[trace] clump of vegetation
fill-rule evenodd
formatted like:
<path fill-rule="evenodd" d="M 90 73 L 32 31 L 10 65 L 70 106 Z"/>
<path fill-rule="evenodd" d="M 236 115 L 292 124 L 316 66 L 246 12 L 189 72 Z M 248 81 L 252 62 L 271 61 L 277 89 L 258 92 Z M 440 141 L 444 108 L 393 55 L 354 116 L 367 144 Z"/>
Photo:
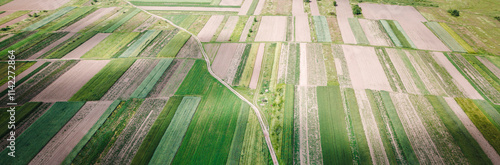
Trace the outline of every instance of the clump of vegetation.
<path fill-rule="evenodd" d="M 336 13 L 334 12 L 329 12 L 330 15 L 336 16 Z"/>
<path fill-rule="evenodd" d="M 337 6 L 337 2 L 335 0 L 333 3 L 334 6 Z"/>
<path fill-rule="evenodd" d="M 362 10 L 359 6 L 358 4 L 357 4 L 353 6 L 352 11 L 353 9 L 353 13 L 354 15 L 358 15 L 362 14 Z"/>
<path fill-rule="evenodd" d="M 500 21 L 500 16 L 495 16 L 494 18 L 498 21 Z"/>
<path fill-rule="evenodd" d="M 254 18 L 254 22 L 258 22 L 257 18 L 255 16 Z"/>
<path fill-rule="evenodd" d="M 7 31 L 13 28 L 9 27 L 11 26 L 7 26 L 5 27 L 0 29 L 2 31 Z"/>
<path fill-rule="evenodd" d="M 451 10 L 453 9 L 449 9 L 447 12 L 451 14 L 452 16 L 456 17 L 460 16 L 460 12 L 457 10 L 455 9 Z"/>

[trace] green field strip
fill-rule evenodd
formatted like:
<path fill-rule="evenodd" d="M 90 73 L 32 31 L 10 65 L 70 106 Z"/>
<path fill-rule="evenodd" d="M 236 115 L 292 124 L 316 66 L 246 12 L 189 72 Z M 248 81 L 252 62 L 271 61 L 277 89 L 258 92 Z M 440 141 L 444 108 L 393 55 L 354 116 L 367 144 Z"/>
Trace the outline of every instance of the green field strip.
<path fill-rule="evenodd" d="M 375 48 L 376 54 L 387 77 L 390 84 L 392 90 L 395 91 L 407 92 L 397 71 L 386 51 L 385 49 L 381 48 Z"/>
<path fill-rule="evenodd" d="M 183 96 L 174 96 L 169 98 L 168 103 L 167 103 L 158 117 L 155 121 L 148 133 L 141 144 L 141 145 L 133 159 L 131 163 L 133 165 L 148 164 L 162 138 L 170 124 L 180 104 L 183 99 Z"/>
<path fill-rule="evenodd" d="M 118 105 L 105 120 L 104 122 L 90 138 L 87 142 L 72 161 L 71 164 L 95 164 L 101 161 L 102 158 L 104 157 L 114 144 L 126 126 L 133 117 L 137 110 L 143 102 L 143 99 L 131 99 L 129 100 L 120 102 Z"/>
<path fill-rule="evenodd" d="M 232 33 L 230 39 L 230 41 L 234 42 L 238 42 L 240 38 L 244 28 L 246 25 L 247 20 L 248 22 L 249 16 L 240 16 L 237 23 L 235 28 Z"/>
<path fill-rule="evenodd" d="M 390 123 L 394 131 L 398 144 L 402 149 L 403 154 L 406 160 L 406 163 L 411 164 L 419 164 L 418 159 L 407 136 L 401 121 L 399 117 L 389 94 L 389 92 L 385 91 L 381 91 L 380 94 L 387 113 L 388 118 L 389 116 Z"/>
<path fill-rule="evenodd" d="M 252 45 L 250 44 L 246 44 L 245 48 L 240 61 L 240 64 L 239 64 L 232 83 L 234 85 L 239 85 L 240 83 L 241 78 L 243 74 L 243 72 L 245 68 L 247 61 L 249 58 L 250 51 L 252 47 Z"/>
<path fill-rule="evenodd" d="M 68 39 L 68 42 L 64 43 L 61 47 L 52 52 L 44 57 L 44 58 L 51 59 L 57 59 L 61 58 L 67 54 L 72 51 L 85 42 L 97 34 L 97 32 L 95 31 L 90 31 L 92 32 L 83 33 L 79 35 L 77 33 L 77 36 L 73 36 L 72 39 Z"/>
<path fill-rule="evenodd" d="M 256 60 L 257 53 L 259 45 L 258 43 L 252 43 L 251 46 L 247 61 L 246 62 L 244 65 L 244 67 L 238 86 L 241 86 L 248 87 L 250 82 Z"/>
<path fill-rule="evenodd" d="M 369 45 L 369 42 L 360 24 L 358 19 L 356 18 L 348 18 L 348 21 L 352 30 L 353 33 L 358 44 L 362 44 Z M 328 30 L 327 28 L 326 30 Z"/>
<path fill-rule="evenodd" d="M 120 103 L 121 101 L 119 100 L 115 100 L 105 111 L 100 117 L 97 121 L 82 138 L 69 153 L 61 164 L 65 165 L 69 165 L 81 150 L 84 147 L 94 134 L 103 124 Z"/>
<path fill-rule="evenodd" d="M 51 63 L 49 62 L 45 62 L 45 63 L 41 65 L 41 66 L 37 68 L 33 71 L 25 76 L 21 79 L 20 80 L 16 80 L 16 82 L 17 86 L 18 86 L 30 78 L 41 70 L 43 69 Z M 0 93 L 0 96 L 3 96 L 7 94 L 9 89 L 6 89 Z"/>
<path fill-rule="evenodd" d="M 453 137 L 456 143 L 461 149 L 468 161 L 472 164 L 478 163 L 481 164 L 492 164 L 490 160 L 479 145 L 477 141 L 473 138 L 460 120 L 442 97 L 427 95 L 426 98 L 431 104 L 438 115 L 450 133 Z"/>
<path fill-rule="evenodd" d="M 369 148 L 364 129 L 359 109 L 355 95 L 354 90 L 350 88 L 345 88 L 344 95 L 346 102 L 345 104 L 349 114 L 351 123 L 349 123 L 349 127 L 353 133 L 355 138 L 350 140 L 351 148 L 355 149 L 352 151 L 358 151 L 353 153 L 353 160 L 359 164 L 373 164 Z"/>
<path fill-rule="evenodd" d="M 35 33 L 35 32 L 30 31 L 27 31 L 23 32 L 17 33 L 10 37 L 0 42 L 0 49 L 4 50 L 5 49 L 24 39 Z"/>
<path fill-rule="evenodd" d="M 29 68 L 37 62 L 33 61 L 19 61 L 14 64 L 15 70 L 8 66 L 12 66 L 7 62 L 0 62 L 0 77 L 4 77 L 1 79 L 0 80 L 0 85 L 2 85 L 6 83 L 9 79 L 8 71 L 14 72 L 14 75 L 18 75 L 22 73 L 24 71 Z M 14 81 L 17 83 L 15 84 L 20 84 L 16 82 L 18 81 Z M 12 79 L 14 80 L 16 79 Z"/>
<path fill-rule="evenodd" d="M 276 45 L 275 51 L 274 54 L 274 60 L 272 64 L 272 68 L 271 72 L 270 81 L 269 89 L 273 91 L 278 90 L 277 88 L 278 74 L 279 64 L 281 51 L 282 43 L 278 42 Z"/>
<path fill-rule="evenodd" d="M 293 146 L 294 124 L 293 126 L 294 120 L 294 103 L 295 89 L 294 85 L 290 84 L 286 84 L 285 89 L 284 108 L 283 131 L 281 155 L 281 159 L 283 164 L 293 164 Z"/>
<path fill-rule="evenodd" d="M 76 8 L 77 7 L 73 7 L 69 6 L 71 7 L 66 7 L 61 9 L 49 16 L 27 27 L 22 30 L 23 31 L 32 31 L 37 29 L 54 20 L 58 18 L 72 10 Z"/>
<path fill-rule="evenodd" d="M 454 31 L 445 23 L 444 22 L 440 22 L 439 24 L 460 44 L 468 53 L 475 53 L 474 49 L 465 41 Z"/>
<path fill-rule="evenodd" d="M 321 87 L 317 87 L 318 103 L 318 112 L 320 128 L 321 140 L 321 144 L 323 156 L 323 163 L 328 164 L 352 164 L 352 158 L 351 149 L 349 145 L 349 141 L 346 123 L 346 117 L 344 112 L 344 108 L 342 104 L 342 99 L 339 86 L 328 86 L 324 87 L 320 86 Z"/>
<path fill-rule="evenodd" d="M 12 157 L 7 154 L 12 150 L 6 149 L 1 152 L 0 159 L 0 164 L 28 164 L 49 141 L 52 137 L 56 135 L 59 131 L 78 111 L 84 104 L 86 102 L 57 102 L 40 117 L 18 137 L 15 140 L 15 147 L 19 150 L 15 150 L 15 157 Z M 36 139 L 36 142 L 33 141 Z"/>
<path fill-rule="evenodd" d="M 138 56 L 141 51 L 145 49 L 147 45 L 159 35 L 161 31 L 153 30 L 146 30 L 148 31 L 144 34 L 136 41 L 126 50 L 118 57 L 134 57 Z"/>
<path fill-rule="evenodd" d="M 249 9 L 246 14 L 247 15 L 254 15 L 254 13 L 256 9 L 257 5 L 259 1 L 260 0 L 252 0 L 252 2 Z"/>
<path fill-rule="evenodd" d="M 131 95 L 130 98 L 145 98 L 153 88 L 157 82 L 170 65 L 171 64 L 173 59 L 169 58 L 170 59 L 161 59 L 160 61 L 153 69 L 149 74 L 137 88 Z"/>
<path fill-rule="evenodd" d="M 48 36 L 44 39 L 39 42 L 38 42 L 27 49 L 21 52 L 17 52 L 16 58 L 19 59 L 27 59 L 38 52 L 51 44 L 56 41 L 68 34 L 68 32 L 56 32 L 54 33 L 48 33 Z"/>
<path fill-rule="evenodd" d="M 104 29 L 104 33 L 111 33 L 119 27 L 129 20 L 141 11 L 140 9 L 134 9 L 132 12 L 128 13 L 125 17 L 121 18 L 118 22 L 114 23 L 112 26 L 105 30 Z"/>
<path fill-rule="evenodd" d="M 459 98 L 455 98 L 455 99 L 470 119 L 478 129 L 483 135 L 484 137 L 499 154 L 500 150 L 500 130 L 497 129 L 494 124 L 489 121 L 488 119 L 482 112 L 474 103 L 471 99 Z"/>
<path fill-rule="evenodd" d="M 3 137 L 13 130 L 9 129 L 14 125 L 9 124 L 12 113 L 10 112 L 13 112 L 15 116 L 15 122 L 17 126 L 18 124 L 16 123 L 20 123 L 42 104 L 41 102 L 29 102 L 21 106 L 18 106 L 14 108 L 16 110 L 12 111 L 8 111 L 12 108 L 1 108 L 0 115 L 0 136 Z"/>
<path fill-rule="evenodd" d="M 19 10 L 21 11 L 16 11 L 13 13 L 6 16 L 0 18 L 0 25 L 2 25 L 15 19 L 21 16 L 29 13 L 31 11 L 27 10 Z"/>
<path fill-rule="evenodd" d="M 53 21 L 40 28 L 46 31 L 55 31 L 61 29 L 61 28 L 69 25 L 76 22 L 97 9 L 93 7 L 80 7 L 67 13 L 67 17 L 61 17 L 61 20 L 55 21 Z"/>
<path fill-rule="evenodd" d="M 162 163 L 170 164 L 174 158 L 175 155 L 180 146 L 184 136 L 186 133 L 197 108 L 202 98 L 199 97 L 185 96 L 182 100 L 177 109 L 171 121 L 169 126 L 166 130 L 153 155 L 149 163 L 150 164 L 164 164 Z"/>
<path fill-rule="evenodd" d="M 394 146 L 393 137 L 390 136 L 390 129 L 392 133 L 393 132 L 391 128 L 388 128 L 386 126 L 384 119 L 387 115 L 385 112 L 385 106 L 382 104 L 380 94 L 378 91 L 374 91 L 369 89 L 365 89 L 366 93 L 367 96 L 371 106 L 372 111 L 380 133 L 380 137 L 384 147 L 389 163 L 390 164 L 395 164 L 404 162 L 404 160 L 400 160 L 400 159 L 396 157 L 398 156 L 396 152 L 395 151 L 398 146 Z"/>
<path fill-rule="evenodd" d="M 316 32 L 318 42 L 332 42 L 330 35 L 329 26 L 328 28 L 328 23 L 325 16 L 313 16 L 315 30 Z M 359 26 L 359 21 L 358 24 Z M 366 40 L 366 37 L 365 38 Z"/>
<path fill-rule="evenodd" d="M 207 68 L 205 61 L 201 60 L 196 60 L 195 63 L 176 92 L 175 94 L 178 95 L 202 95 L 207 92 L 212 85 L 216 80 L 208 73 Z"/>
<path fill-rule="evenodd" d="M 402 43 L 401 42 L 398 38 L 395 33 L 392 29 L 387 20 L 380 20 L 380 22 L 388 35 L 394 44 L 395 45 L 398 47 L 403 47 Z"/>
<path fill-rule="evenodd" d="M 487 59 L 493 63 L 496 67 L 500 68 L 500 58 L 498 57 L 490 56 L 486 56 Z"/>
<path fill-rule="evenodd" d="M 99 100 L 111 87 L 121 76 L 135 61 L 135 59 L 117 59 L 111 61 L 93 77 L 77 92 L 68 100 L 73 101 L 82 101 Z"/>
<path fill-rule="evenodd" d="M 335 64 L 334 56 L 332 54 L 332 48 L 330 43 L 325 43 L 322 45 L 323 51 L 323 55 L 325 66 L 326 71 L 327 75 L 327 84 L 328 86 L 332 85 L 334 86 L 339 85 L 336 67 Z"/>
<path fill-rule="evenodd" d="M 412 63 L 410 62 L 409 58 L 405 52 L 403 50 L 399 49 L 397 50 L 398 54 L 402 60 L 405 64 L 405 65 L 410 72 L 411 76 L 412 75 L 414 82 L 419 90 L 423 94 L 430 94 L 430 93 L 426 88 L 425 84 L 424 83 L 421 79 Z"/>
<path fill-rule="evenodd" d="M 243 146 L 243 142 L 245 137 L 246 128 L 248 121 L 249 112 L 250 106 L 247 104 L 242 104 L 241 107 L 238 118 L 235 131 L 231 145 L 229 153 L 227 163 L 225 164 L 239 164 L 240 160 L 241 152 Z"/>
<path fill-rule="evenodd" d="M 158 54 L 157 57 L 175 57 L 180 50 L 188 40 L 191 36 L 190 34 L 182 31 L 178 33 L 164 46 Z"/>
<path fill-rule="evenodd" d="M 94 47 L 83 55 L 82 54 L 81 58 L 111 58 L 115 56 L 120 50 L 126 46 L 137 37 L 140 33 L 138 32 L 133 32 L 131 33 L 113 33 L 100 42 L 97 46 Z"/>
<path fill-rule="evenodd" d="M 412 48 L 417 49 L 417 48 L 406 33 L 399 23 L 400 22 L 398 22 L 394 20 L 390 21 L 395 25 L 396 29 L 393 28 L 395 27 L 392 27 L 395 32 L 396 30 L 396 36 L 398 36 L 401 42 L 401 40 L 405 40 L 406 40 L 407 43 L 408 41 L 409 47 L 410 48 Z M 405 42 L 403 41 L 403 47 L 405 44 Z M 398 35 L 400 32 L 402 36 Z M 389 24 L 392 26 L 392 25 L 390 22 Z M 404 39 L 403 38 L 404 36 Z"/>
<path fill-rule="evenodd" d="M 496 75 L 480 61 L 475 57 L 477 56 L 469 55 L 463 55 L 463 56 L 479 73 L 490 85 L 498 91 L 500 92 L 500 75 Z"/>
<path fill-rule="evenodd" d="M 496 128 L 500 130 L 500 113 L 491 105 L 490 105 L 488 101 L 482 100 L 474 100 L 474 102 L 483 113 Z"/>
<path fill-rule="evenodd" d="M 442 27 L 439 23 L 435 22 L 426 22 L 427 27 L 430 29 L 453 51 L 460 52 L 467 52 L 450 34 L 449 32 Z"/>
<path fill-rule="evenodd" d="M 177 25 L 183 28 L 188 29 L 199 17 L 199 15 L 188 15 L 186 19 L 185 19 L 181 22 L 178 24 Z"/>
<path fill-rule="evenodd" d="M 49 33 L 41 32 L 37 32 L 19 41 L 0 51 L 0 60 L 7 60 L 8 58 L 8 51 L 10 50 L 14 50 L 16 55 L 18 53 L 19 53 L 29 48 L 35 44 L 46 38 L 50 35 Z M 7 40 L 5 40 L 9 42 L 11 41 Z"/>
<path fill-rule="evenodd" d="M 183 140 L 182 144 L 177 152 L 172 164 L 203 164 L 208 162 L 212 164 L 226 164 L 229 153 L 232 140 L 234 137 L 234 132 L 237 124 L 238 112 L 242 103 L 239 98 L 230 91 L 215 81 L 213 79 L 211 87 L 203 97 L 199 107 L 194 116 Z M 206 72 L 206 70 L 202 70 L 201 71 Z"/>

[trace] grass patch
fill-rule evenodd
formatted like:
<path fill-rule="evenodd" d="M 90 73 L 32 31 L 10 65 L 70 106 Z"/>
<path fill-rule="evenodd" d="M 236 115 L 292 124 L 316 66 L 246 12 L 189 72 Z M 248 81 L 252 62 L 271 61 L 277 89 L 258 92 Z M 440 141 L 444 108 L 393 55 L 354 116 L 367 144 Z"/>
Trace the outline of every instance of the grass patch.
<path fill-rule="evenodd" d="M 170 65 L 171 64 L 173 59 L 169 58 L 170 59 L 161 59 L 160 61 L 153 69 L 149 74 L 137 88 L 131 95 L 130 98 L 145 98 L 153 88 L 157 82 Z"/>
<path fill-rule="evenodd" d="M 49 16 L 48 16 L 41 20 L 23 29 L 22 31 L 31 31 L 35 30 L 56 19 L 67 13 L 72 10 L 76 8 L 77 7 L 66 7 L 61 9 Z"/>
<path fill-rule="evenodd" d="M 80 100 L 84 101 L 95 100 L 99 100 L 108 90 L 135 61 L 135 59 L 118 59 L 111 61 L 102 69 L 90 80 L 74 95 L 68 100 L 73 101 Z"/>
<path fill-rule="evenodd" d="M 96 46 L 84 54 L 81 58 L 111 58 L 117 54 L 122 48 L 126 46 L 140 34 L 139 32 L 133 32 L 131 33 L 112 33 L 112 34 L 108 36 Z"/>
<path fill-rule="evenodd" d="M 240 16 L 237 23 L 235 28 L 232 34 L 231 33 L 230 41 L 234 41 L 235 42 L 239 41 L 240 38 L 243 30 L 249 18 L 249 16 Z"/>
<path fill-rule="evenodd" d="M 93 135 L 83 147 L 74 159 L 73 159 L 71 164 L 95 164 L 99 162 L 101 158 L 103 158 L 111 148 L 121 133 L 135 113 L 144 100 L 141 99 L 132 99 L 127 101 L 123 101 L 119 103 L 111 114 L 107 117 L 105 121 Z"/>
<path fill-rule="evenodd" d="M 245 137 L 246 128 L 248 121 L 249 112 L 250 106 L 247 104 L 242 104 L 240 110 L 236 126 L 235 131 L 231 145 L 230 152 L 229 150 L 228 160 L 227 164 L 238 164 L 240 161 L 241 151 L 243 146 L 243 142 Z"/>
<path fill-rule="evenodd" d="M 18 137 L 17 137 L 15 142 L 17 147 L 23 149 L 19 150 L 16 150 L 15 155 L 17 157 L 12 157 L 8 155 L 9 149 L 2 151 L 0 157 L 0 164 L 28 164 L 42 149 L 50 140 L 78 111 L 84 104 L 86 102 L 57 102 L 39 118 Z M 36 143 L 32 140 L 36 139 Z"/>
<path fill-rule="evenodd" d="M 471 99 L 461 98 L 454 98 L 457 102 L 462 108 L 467 115 L 478 129 L 483 135 L 485 138 L 497 152 L 500 152 L 500 132 L 488 119 L 474 103 Z"/>
<path fill-rule="evenodd" d="M 294 149 L 293 145 L 294 131 L 294 100 L 295 93 L 294 89 L 295 89 L 294 85 L 290 84 L 286 84 L 285 89 L 284 107 L 283 132 L 281 155 L 281 158 L 282 164 L 292 164 L 293 162 L 293 155 Z"/>
<path fill-rule="evenodd" d="M 344 112 L 344 108 L 342 104 L 342 99 L 339 86 L 327 86 L 325 87 L 317 87 L 318 103 L 318 112 L 320 128 L 321 140 L 322 151 L 323 155 L 323 163 L 328 164 L 352 164 L 352 158 L 351 149 L 349 145 L 349 141 L 346 123 L 346 117 Z"/>
<path fill-rule="evenodd" d="M 328 23 L 325 16 L 313 16 L 314 23 L 315 27 L 316 35 L 317 33 L 317 38 L 318 42 L 332 42 L 331 37 L 330 39 L 330 34 L 329 30 Z M 359 22 L 358 23 L 359 25 Z"/>
<path fill-rule="evenodd" d="M 105 111 L 96 122 L 82 138 L 76 146 L 74 147 L 61 164 L 70 164 L 77 155 L 81 150 L 87 143 L 98 129 L 100 128 L 110 115 L 121 102 L 120 100 L 115 100 Z"/>
<path fill-rule="evenodd" d="M 469 53 L 475 53 L 474 49 L 465 41 L 454 31 L 445 23 L 441 22 L 439 24 L 441 25 L 443 29 L 444 29 L 459 43 L 462 47 L 463 48 Z"/>
<path fill-rule="evenodd" d="M 68 32 L 57 32 L 55 33 L 48 33 L 46 38 L 35 44 L 30 47 L 26 50 L 18 53 L 16 56 L 16 58 L 21 59 L 26 59 L 35 54 L 46 47 L 68 34 Z"/>
<path fill-rule="evenodd" d="M 196 60 L 195 63 L 191 69 L 181 85 L 178 89 L 175 94 L 178 95 L 201 95 L 205 93 L 212 84 L 216 80 L 208 73 L 207 69 L 206 62 L 202 60 Z"/>
<path fill-rule="evenodd" d="M 491 105 L 490 105 L 488 101 L 482 100 L 474 100 L 474 102 L 476 105 L 483 113 L 488 119 L 496 128 L 500 130 L 500 113 Z"/>
<path fill-rule="evenodd" d="M 355 37 L 358 44 L 362 44 L 369 45 L 369 42 L 357 18 L 349 18 L 348 21 L 350 25 Z"/>
<path fill-rule="evenodd" d="M 183 31 L 177 33 L 162 49 L 158 54 L 157 56 L 160 57 L 175 57 L 180 50 L 188 40 L 191 36 L 190 34 Z"/>
<path fill-rule="evenodd" d="M 323 55 L 325 63 L 326 70 L 327 76 L 327 85 L 330 86 L 330 85 L 334 86 L 339 85 L 339 83 L 337 77 L 337 72 L 334 58 L 332 54 L 333 53 L 332 51 L 331 44 L 324 44 L 322 45 L 323 51 Z"/>
<path fill-rule="evenodd" d="M 393 20 L 387 20 L 387 22 L 395 35 L 401 43 L 402 47 L 409 48 L 415 48 L 416 50 L 416 47 L 412 42 L 405 32 L 404 31 L 398 22 Z"/>
<path fill-rule="evenodd" d="M 53 21 L 40 28 L 46 31 L 55 31 L 61 29 L 61 28 L 69 25 L 76 22 L 84 17 L 88 14 L 96 10 L 96 8 L 90 7 L 80 7 L 82 8 L 78 8 L 69 12 L 65 16 L 60 18 L 61 19 L 57 21 Z"/>
<path fill-rule="evenodd" d="M 8 58 L 8 51 L 10 50 L 14 50 L 15 52 L 15 54 L 19 54 L 35 45 L 39 42 L 44 40 L 45 38 L 49 37 L 51 33 L 40 32 L 36 32 L 36 33 L 19 41 L 14 44 L 11 45 L 7 48 L 1 51 L 0 52 L 0 60 L 7 60 Z M 9 42 L 10 42 L 8 39 L 6 40 Z"/>

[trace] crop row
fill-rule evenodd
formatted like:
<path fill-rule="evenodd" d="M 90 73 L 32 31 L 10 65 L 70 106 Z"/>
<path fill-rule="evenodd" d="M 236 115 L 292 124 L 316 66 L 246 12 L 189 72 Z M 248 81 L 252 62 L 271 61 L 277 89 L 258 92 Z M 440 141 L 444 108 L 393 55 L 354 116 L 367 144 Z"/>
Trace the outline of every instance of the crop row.
<path fill-rule="evenodd" d="M 137 14 L 142 10 L 139 9 L 135 9 L 129 13 L 124 17 L 120 19 L 120 20 L 116 22 L 111 26 L 105 30 L 104 29 L 104 33 L 111 33 L 126 22 Z"/>
<path fill-rule="evenodd" d="M 87 52 L 81 57 L 84 58 L 111 58 L 120 55 L 120 50 L 123 49 L 129 43 L 136 38 L 139 34 L 138 32 L 133 32 L 131 33 L 113 33 L 107 37 L 96 46 Z"/>
<path fill-rule="evenodd" d="M 22 30 L 25 31 L 32 31 L 37 29 L 54 20 L 58 18 L 72 10 L 76 8 L 77 7 L 66 7 L 64 8 L 63 8 L 49 16 L 27 27 Z"/>
<path fill-rule="evenodd" d="M 443 28 L 439 23 L 435 22 L 427 22 L 426 24 L 446 45 L 453 51 L 462 52 L 466 52 L 466 51 L 448 32 L 448 31 Z"/>
<path fill-rule="evenodd" d="M 157 35 L 159 35 L 161 31 L 149 30 L 145 33 L 129 47 L 118 57 L 136 57 L 151 41 L 155 39 Z"/>
<path fill-rule="evenodd" d="M 157 82 L 170 65 L 172 63 L 172 59 L 162 59 L 153 69 L 149 74 L 137 88 L 131 95 L 130 98 L 145 98 L 153 88 Z"/>
<path fill-rule="evenodd" d="M 369 43 L 369 42 L 360 24 L 358 19 L 356 18 L 349 18 L 348 20 L 351 27 L 353 33 L 355 37 L 358 44 L 363 44 L 368 45 Z"/>
<path fill-rule="evenodd" d="M 157 56 L 160 57 L 175 57 L 180 50 L 191 36 L 190 34 L 182 31 L 178 33 L 162 48 L 162 49 L 158 54 Z"/>

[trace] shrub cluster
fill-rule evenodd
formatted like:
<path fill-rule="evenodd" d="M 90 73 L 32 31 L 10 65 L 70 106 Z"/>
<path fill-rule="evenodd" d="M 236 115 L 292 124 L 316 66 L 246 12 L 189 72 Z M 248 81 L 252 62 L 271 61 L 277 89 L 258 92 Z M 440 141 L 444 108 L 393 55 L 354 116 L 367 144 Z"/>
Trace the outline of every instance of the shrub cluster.
<path fill-rule="evenodd" d="M 358 5 L 357 4 L 353 6 L 352 11 L 353 9 L 353 14 L 356 15 L 360 15 L 362 13 L 362 9 L 358 6 L 360 5 Z"/>
<path fill-rule="evenodd" d="M 449 9 L 447 12 L 451 14 L 452 16 L 456 17 L 460 16 L 460 12 L 457 10 L 455 9 L 451 10 L 453 9 Z"/>

